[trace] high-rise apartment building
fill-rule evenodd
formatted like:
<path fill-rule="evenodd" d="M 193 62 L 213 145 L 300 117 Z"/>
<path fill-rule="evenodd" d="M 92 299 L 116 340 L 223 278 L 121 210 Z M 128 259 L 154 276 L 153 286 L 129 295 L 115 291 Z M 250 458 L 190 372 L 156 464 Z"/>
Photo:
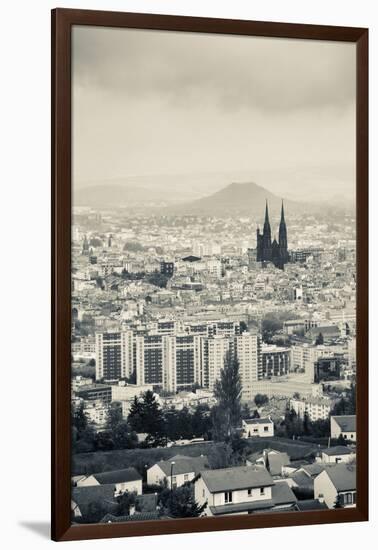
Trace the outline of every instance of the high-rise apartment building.
<path fill-rule="evenodd" d="M 242 398 L 248 400 L 252 399 L 254 383 L 261 379 L 262 375 L 261 339 L 260 335 L 256 332 L 245 332 L 234 339 L 234 347 L 239 363 L 239 369 L 242 385 Z"/>
<path fill-rule="evenodd" d="M 283 376 L 289 373 L 290 365 L 290 349 L 273 345 L 263 345 L 262 348 L 262 378 L 270 378 L 279 376 Z"/>
<path fill-rule="evenodd" d="M 129 377 L 133 371 L 133 335 L 131 331 L 121 331 L 117 332 L 108 332 L 96 333 L 95 348 L 96 346 L 96 380 L 104 379 L 105 380 L 118 380 L 121 378 Z"/>

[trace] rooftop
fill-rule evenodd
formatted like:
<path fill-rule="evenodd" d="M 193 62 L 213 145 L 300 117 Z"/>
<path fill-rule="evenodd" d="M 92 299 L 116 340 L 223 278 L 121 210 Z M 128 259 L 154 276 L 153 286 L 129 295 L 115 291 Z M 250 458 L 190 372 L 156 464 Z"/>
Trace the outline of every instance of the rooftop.
<path fill-rule="evenodd" d="M 286 481 L 282 481 L 275 484 L 272 488 L 272 498 L 275 505 L 279 505 L 290 504 L 294 503 L 298 500 Z"/>
<path fill-rule="evenodd" d="M 341 415 L 339 416 L 331 416 L 331 420 L 332 418 L 339 426 L 343 432 L 355 432 L 356 430 L 356 415 Z"/>
<path fill-rule="evenodd" d="M 193 457 L 189 457 L 181 455 L 174 455 L 171 459 L 163 461 L 158 462 L 157 464 L 166 475 L 169 476 L 171 475 L 172 462 L 175 462 L 172 469 L 172 475 L 183 474 L 193 472 L 197 474 L 201 471 L 209 467 L 208 460 L 206 456 Z"/>
<path fill-rule="evenodd" d="M 239 490 L 251 488 L 266 487 L 275 485 L 269 472 L 264 468 L 256 468 L 252 466 L 242 466 L 240 467 L 226 468 L 214 470 L 201 471 L 200 475 L 210 492 L 214 493 L 232 490 Z"/>
<path fill-rule="evenodd" d="M 325 449 L 323 449 L 322 453 L 329 455 L 327 456 L 332 456 L 345 455 L 354 454 L 354 451 L 353 451 L 346 446 L 339 445 L 339 446 L 332 447 Z"/>
<path fill-rule="evenodd" d="M 93 474 L 93 476 L 101 485 L 108 484 L 112 484 L 121 483 L 139 480 L 142 480 L 142 477 L 139 473 L 135 468 L 126 468 L 126 469 L 111 471 L 100 473 Z"/>
<path fill-rule="evenodd" d="M 300 511 L 304 511 L 319 510 L 328 509 L 327 505 L 323 502 L 318 501 L 320 500 L 314 499 L 307 499 L 305 500 L 301 500 L 296 502 L 296 508 Z"/>
<path fill-rule="evenodd" d="M 244 419 L 243 422 L 249 425 L 258 424 L 262 424 L 273 423 L 273 421 L 269 418 L 265 417 L 267 418 L 256 418 Z"/>
<path fill-rule="evenodd" d="M 327 473 L 332 483 L 338 491 L 347 491 L 356 489 L 356 467 L 353 465 L 338 463 L 340 464 L 329 465 L 325 466 L 325 470 Z"/>

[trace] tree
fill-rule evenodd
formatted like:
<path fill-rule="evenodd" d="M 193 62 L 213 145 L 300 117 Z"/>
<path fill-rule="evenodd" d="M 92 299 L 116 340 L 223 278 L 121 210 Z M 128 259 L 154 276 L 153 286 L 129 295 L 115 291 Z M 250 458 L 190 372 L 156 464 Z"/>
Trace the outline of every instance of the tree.
<path fill-rule="evenodd" d="M 197 504 L 193 492 L 193 487 L 189 485 L 185 485 L 172 490 L 166 489 L 161 492 L 159 496 L 159 501 L 160 505 L 165 511 L 168 516 L 176 518 L 180 518 L 197 517 L 201 516 L 207 506 L 207 502 L 202 505 Z"/>
<path fill-rule="evenodd" d="M 227 423 L 226 412 L 220 404 L 219 404 L 212 407 L 210 415 L 211 421 L 211 426 L 212 439 L 215 441 L 225 441 L 229 436 L 227 432 Z"/>
<path fill-rule="evenodd" d="M 158 272 L 154 272 L 147 277 L 147 282 L 160 288 L 166 288 L 169 278 L 167 275 L 162 274 Z"/>
<path fill-rule="evenodd" d="M 143 395 L 142 417 L 143 423 L 144 431 L 150 435 L 156 437 L 161 437 L 163 434 L 163 420 L 162 411 L 156 399 L 155 394 L 151 390 L 147 390 Z"/>
<path fill-rule="evenodd" d="M 211 425 L 210 410 L 208 404 L 199 404 L 196 408 L 193 415 L 192 420 L 192 425 L 193 435 L 197 437 L 203 437 L 208 440 L 211 429 Z"/>
<path fill-rule="evenodd" d="M 228 443 L 224 443 L 216 446 L 212 445 L 207 453 L 209 464 L 211 469 L 220 469 L 225 468 L 230 466 L 232 462 L 232 446 Z"/>
<path fill-rule="evenodd" d="M 287 437 L 291 438 L 294 436 L 303 435 L 303 422 L 297 414 L 294 409 L 290 409 L 288 408 L 285 414 L 285 418 L 283 424 Z"/>
<path fill-rule="evenodd" d="M 356 390 L 355 385 L 356 384 L 352 383 L 350 388 L 345 391 L 345 396 L 341 397 L 341 399 L 336 403 L 331 412 L 331 415 L 351 415 L 356 414 Z"/>
<path fill-rule="evenodd" d="M 114 449 L 123 449 L 134 448 L 138 445 L 138 440 L 137 436 L 135 432 L 131 432 L 128 425 L 126 421 L 121 421 L 123 422 L 118 423 L 112 433 L 112 438 L 114 442 Z"/>
<path fill-rule="evenodd" d="M 310 419 L 307 411 L 305 411 L 303 421 L 303 430 L 305 435 L 309 435 L 310 431 Z"/>
<path fill-rule="evenodd" d="M 88 427 L 80 433 L 80 437 L 76 438 L 74 449 L 76 453 L 92 452 L 95 448 L 96 442 L 96 434 L 94 428 L 89 424 Z"/>
<path fill-rule="evenodd" d="M 88 421 L 87 417 L 84 412 L 84 404 L 80 403 L 78 407 L 75 408 L 72 412 L 72 424 L 77 430 L 78 434 L 77 434 L 80 439 L 80 433 L 86 429 L 88 425 Z"/>
<path fill-rule="evenodd" d="M 109 409 L 107 415 L 106 429 L 110 430 L 110 431 L 114 432 L 117 427 L 123 419 L 122 410 L 122 409 L 118 403 L 113 403 L 113 404 Z"/>
<path fill-rule="evenodd" d="M 336 497 L 334 507 L 336 509 L 343 508 L 343 498 L 341 494 L 338 494 Z"/>
<path fill-rule="evenodd" d="M 267 395 L 263 394 L 256 394 L 254 400 L 255 403 L 257 407 L 261 407 L 270 401 Z"/>
<path fill-rule="evenodd" d="M 143 408 L 143 404 L 141 400 L 135 395 L 131 405 L 130 410 L 128 416 L 128 422 L 133 430 L 138 433 L 143 432 L 142 421 Z"/>
<path fill-rule="evenodd" d="M 324 338 L 322 333 L 320 331 L 315 341 L 315 345 L 323 345 L 324 343 Z"/>
<path fill-rule="evenodd" d="M 154 446 L 161 444 L 165 438 L 164 420 L 162 411 L 156 399 L 155 395 L 151 390 L 147 390 L 142 396 L 141 399 L 134 398 L 128 417 L 128 422 L 134 431 L 148 434 L 146 441 L 149 445 Z"/>
<path fill-rule="evenodd" d="M 220 376 L 220 380 L 216 380 L 214 388 L 214 394 L 218 402 L 219 407 L 224 411 L 226 433 L 229 438 L 241 422 L 241 400 L 242 386 L 239 369 L 239 363 L 236 355 L 227 351 L 224 362 L 224 367 L 221 371 Z"/>
<path fill-rule="evenodd" d="M 143 251 L 144 249 L 143 245 L 136 241 L 129 241 L 125 243 L 123 249 L 124 251 L 139 252 Z"/>
<path fill-rule="evenodd" d="M 241 334 L 248 331 L 248 327 L 244 320 L 240 321 L 239 326 L 240 324 L 240 332 Z"/>
<path fill-rule="evenodd" d="M 247 403 L 245 403 L 242 408 L 241 414 L 242 418 L 243 419 L 247 419 L 251 417 L 251 412 L 250 408 Z"/>
<path fill-rule="evenodd" d="M 137 494 L 135 491 L 131 492 L 127 491 L 116 497 L 117 504 L 117 508 L 116 515 L 119 516 L 128 516 L 130 513 L 130 507 L 136 505 L 137 499 Z"/>
<path fill-rule="evenodd" d="M 102 431 L 97 434 L 96 439 L 96 449 L 99 451 L 106 451 L 113 450 L 115 445 L 113 439 L 112 435 L 110 431 Z"/>

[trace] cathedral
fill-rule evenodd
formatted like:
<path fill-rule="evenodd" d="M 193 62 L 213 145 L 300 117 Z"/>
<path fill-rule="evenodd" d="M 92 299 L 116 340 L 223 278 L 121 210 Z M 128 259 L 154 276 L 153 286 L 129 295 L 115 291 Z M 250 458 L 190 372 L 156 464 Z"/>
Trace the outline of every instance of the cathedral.
<path fill-rule="evenodd" d="M 287 243 L 287 232 L 284 212 L 283 201 L 281 208 L 281 218 L 279 226 L 279 235 L 278 242 L 275 237 L 272 242 L 268 208 L 268 204 L 266 201 L 265 218 L 262 235 L 259 228 L 257 228 L 257 236 L 256 259 L 257 262 L 272 262 L 276 268 L 284 269 L 284 265 L 289 262 L 289 257 Z"/>

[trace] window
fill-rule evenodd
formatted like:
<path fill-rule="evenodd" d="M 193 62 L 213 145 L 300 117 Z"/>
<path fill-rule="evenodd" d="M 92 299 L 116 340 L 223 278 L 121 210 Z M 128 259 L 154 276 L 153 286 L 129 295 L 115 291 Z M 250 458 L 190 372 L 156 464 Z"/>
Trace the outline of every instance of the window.
<path fill-rule="evenodd" d="M 262 487 L 260 489 L 260 494 L 261 496 L 265 495 L 265 489 L 266 488 Z"/>
<path fill-rule="evenodd" d="M 252 495 L 252 489 L 248 489 L 248 497 L 251 497 Z"/>
<path fill-rule="evenodd" d="M 225 491 L 225 503 L 232 503 L 232 493 L 231 491 L 227 491 L 226 493 Z"/>
<path fill-rule="evenodd" d="M 353 497 L 352 493 L 345 493 L 343 496 L 343 500 L 345 505 L 352 504 L 353 502 Z"/>
<path fill-rule="evenodd" d="M 268 426 L 264 426 L 264 432 L 268 432 L 269 431 L 269 427 Z"/>
<path fill-rule="evenodd" d="M 189 477 L 189 475 L 188 474 L 184 474 L 184 482 L 188 481 Z"/>

